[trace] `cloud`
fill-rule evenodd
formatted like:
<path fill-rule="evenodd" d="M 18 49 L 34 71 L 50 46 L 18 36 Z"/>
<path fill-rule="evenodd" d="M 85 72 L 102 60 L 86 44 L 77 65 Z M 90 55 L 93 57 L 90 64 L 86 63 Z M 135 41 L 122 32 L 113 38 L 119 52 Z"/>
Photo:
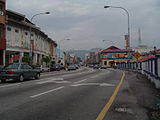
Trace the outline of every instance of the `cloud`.
<path fill-rule="evenodd" d="M 86 49 L 98 46 L 104 47 L 104 43 L 101 42 L 102 39 L 106 39 L 115 41 L 118 46 L 123 47 L 123 39 L 124 39 L 123 35 L 127 33 L 127 18 L 126 14 L 123 10 L 110 8 L 111 9 L 104 9 L 103 6 L 106 5 L 122 6 L 128 10 L 130 14 L 131 32 L 131 41 L 132 45 L 137 45 L 138 37 L 138 29 L 141 28 L 142 33 L 143 43 L 153 46 L 156 45 L 160 46 L 159 40 L 160 36 L 159 32 L 160 30 L 160 23 L 159 25 L 160 14 L 159 10 L 160 2 L 159 0 L 118 0 L 120 1 L 114 0 L 26 0 L 7 0 L 7 8 L 11 9 L 26 15 L 29 19 L 33 15 L 40 12 L 46 11 L 50 11 L 52 15 L 39 16 L 34 19 L 34 23 L 39 26 L 48 34 L 56 40 L 64 39 L 68 35 L 72 37 L 72 41 L 67 42 L 63 45 L 64 49 L 68 49 L 74 46 L 74 49 L 78 48 L 79 49 Z"/>

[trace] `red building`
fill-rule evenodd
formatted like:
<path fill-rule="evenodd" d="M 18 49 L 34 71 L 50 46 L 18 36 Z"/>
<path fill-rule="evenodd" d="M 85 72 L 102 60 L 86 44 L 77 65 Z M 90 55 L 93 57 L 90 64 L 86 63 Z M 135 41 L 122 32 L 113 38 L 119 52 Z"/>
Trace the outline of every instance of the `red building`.
<path fill-rule="evenodd" d="M 5 58 L 4 60 L 5 55 L 6 43 L 6 36 L 5 38 L 6 34 L 5 26 L 6 20 L 6 16 L 5 18 L 6 14 L 6 6 L 5 8 L 6 4 L 5 6 L 6 0 L 0 0 L 0 65 L 5 65 Z"/>
<path fill-rule="evenodd" d="M 112 66 L 116 65 L 121 62 L 126 62 L 132 59 L 132 52 L 134 51 L 126 49 L 121 49 L 114 46 L 112 46 L 108 48 L 101 51 L 101 64 L 103 65 Z"/>

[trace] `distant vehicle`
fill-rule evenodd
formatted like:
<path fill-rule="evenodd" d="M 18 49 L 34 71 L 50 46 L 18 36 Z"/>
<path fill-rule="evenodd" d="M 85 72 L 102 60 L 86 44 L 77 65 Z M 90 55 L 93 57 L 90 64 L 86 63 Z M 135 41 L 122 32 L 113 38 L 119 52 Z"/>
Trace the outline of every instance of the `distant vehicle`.
<path fill-rule="evenodd" d="M 41 70 L 43 72 L 49 72 L 50 70 L 50 68 L 48 67 L 42 67 Z"/>
<path fill-rule="evenodd" d="M 50 71 L 60 71 L 61 70 L 60 65 L 56 64 L 54 64 L 50 67 Z"/>
<path fill-rule="evenodd" d="M 91 68 L 93 68 L 95 66 L 91 64 L 91 65 L 88 66 Z"/>
<path fill-rule="evenodd" d="M 107 69 L 107 66 L 103 65 L 102 66 L 101 64 L 100 69 Z"/>
<path fill-rule="evenodd" d="M 73 63 L 72 65 L 70 65 L 67 67 L 68 71 L 72 70 L 76 70 L 76 67 Z"/>
<path fill-rule="evenodd" d="M 35 67 L 35 68 L 40 70 L 40 72 L 49 72 L 50 70 L 50 68 L 48 67 Z"/>
<path fill-rule="evenodd" d="M 66 69 L 64 65 L 60 65 L 60 70 L 65 70 Z"/>
<path fill-rule="evenodd" d="M 25 63 L 12 63 L 14 64 L 9 64 L 9 65 L 4 67 L 2 70 L 1 72 L 0 70 L 0 78 L 1 82 L 4 82 L 8 79 L 17 80 L 22 82 L 25 79 L 33 78 L 38 79 L 40 78 L 40 70 L 36 69 L 35 69 L 31 66 Z"/>
<path fill-rule="evenodd" d="M 76 69 L 79 69 L 79 67 L 76 63 L 75 65 Z"/>
<path fill-rule="evenodd" d="M 93 69 L 100 69 L 100 65 L 97 65 L 97 64 L 93 66 Z"/>

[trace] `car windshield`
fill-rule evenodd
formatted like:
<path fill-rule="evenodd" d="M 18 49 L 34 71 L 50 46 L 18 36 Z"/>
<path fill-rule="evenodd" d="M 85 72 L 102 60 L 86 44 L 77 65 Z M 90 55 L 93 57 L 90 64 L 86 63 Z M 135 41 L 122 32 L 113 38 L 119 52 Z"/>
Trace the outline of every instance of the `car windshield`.
<path fill-rule="evenodd" d="M 18 69 L 19 65 L 20 64 L 11 64 L 9 65 L 4 68 L 5 69 Z"/>

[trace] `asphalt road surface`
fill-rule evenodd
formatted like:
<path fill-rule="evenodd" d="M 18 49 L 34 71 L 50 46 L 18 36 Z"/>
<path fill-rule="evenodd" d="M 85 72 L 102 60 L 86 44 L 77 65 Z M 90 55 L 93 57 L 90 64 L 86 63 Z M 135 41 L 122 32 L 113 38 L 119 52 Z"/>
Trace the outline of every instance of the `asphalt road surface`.
<path fill-rule="evenodd" d="M 53 72 L 42 74 L 41 79 L 37 80 L 30 80 L 22 82 L 14 82 L 0 83 L 0 120 L 96 120 L 98 115 L 100 114 L 102 110 L 109 100 L 113 93 L 122 76 L 122 72 L 106 69 L 108 70 L 96 70 L 85 68 L 75 71 L 71 71 Z"/>

